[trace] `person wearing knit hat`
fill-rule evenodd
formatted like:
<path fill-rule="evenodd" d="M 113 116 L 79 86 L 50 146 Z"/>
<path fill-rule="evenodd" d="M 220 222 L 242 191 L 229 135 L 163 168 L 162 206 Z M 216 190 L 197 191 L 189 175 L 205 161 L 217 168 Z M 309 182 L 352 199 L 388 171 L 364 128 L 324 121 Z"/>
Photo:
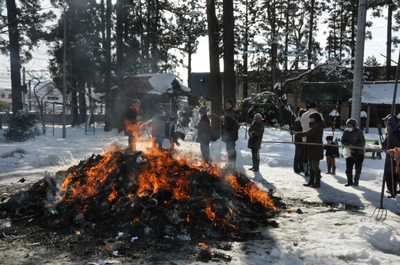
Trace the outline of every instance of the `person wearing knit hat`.
<path fill-rule="evenodd" d="M 236 142 L 238 138 L 238 132 L 240 127 L 239 122 L 239 111 L 235 107 L 234 102 L 231 98 L 225 101 L 225 115 L 221 117 L 222 125 L 222 141 L 226 143 L 226 148 L 228 155 L 228 161 L 232 166 L 236 167 L 236 160 L 237 156 L 236 149 Z"/>
<path fill-rule="evenodd" d="M 259 152 L 261 147 L 262 139 L 264 132 L 264 125 L 262 122 L 262 115 L 258 113 L 254 115 L 254 119 L 248 131 L 249 136 L 248 145 L 248 149 L 249 147 L 252 151 L 252 159 L 253 167 L 249 169 L 255 172 L 259 172 L 260 156 Z"/>
<path fill-rule="evenodd" d="M 300 132 L 296 131 L 292 131 L 292 134 L 302 137 L 306 137 L 308 143 L 312 143 L 309 145 L 307 145 L 307 149 L 306 156 L 308 160 L 309 172 L 309 182 L 303 185 L 308 187 L 319 188 L 321 185 L 321 171 L 319 167 L 320 161 L 324 158 L 322 141 L 323 135 L 323 130 L 326 126 L 326 123 L 322 119 L 321 115 L 317 112 L 314 112 L 309 115 L 310 122 L 309 124 L 310 128 L 306 131 Z"/>
<path fill-rule="evenodd" d="M 293 163 L 293 169 L 296 174 L 299 174 L 300 172 L 304 172 L 304 174 L 308 176 L 308 173 L 307 162 L 305 159 L 305 150 L 306 146 L 302 144 L 303 140 L 302 137 L 296 136 L 294 137 L 295 145 L 295 153 Z M 298 115 L 296 119 L 293 124 L 293 130 L 296 131 L 303 131 L 301 124 L 301 119 L 302 115 L 307 111 L 303 108 L 299 108 Z"/>
<path fill-rule="evenodd" d="M 386 184 L 387 189 L 390 194 L 389 198 L 393 198 L 396 196 L 397 188 L 397 183 L 400 178 L 399 174 L 395 170 L 397 167 L 398 161 L 393 160 L 393 164 L 392 165 L 393 153 L 393 149 L 400 146 L 400 132 L 397 117 L 393 115 L 389 114 L 384 119 L 386 136 L 382 144 L 382 149 L 387 150 L 386 152 L 384 170 L 384 177 Z M 387 143 L 390 137 L 390 144 Z"/>
<path fill-rule="evenodd" d="M 207 115 L 207 109 L 205 106 L 201 106 L 199 110 L 200 115 L 200 119 L 199 123 L 195 125 L 195 127 L 198 131 L 198 135 L 197 136 L 200 142 L 200 148 L 203 159 L 206 163 L 210 163 L 210 147 L 209 147 L 212 136 L 210 121 Z"/>
<path fill-rule="evenodd" d="M 350 148 L 351 154 L 350 156 L 346 158 L 346 171 L 345 171 L 347 178 L 347 184 L 344 186 L 358 186 L 362 169 L 362 164 L 364 160 L 364 154 L 365 152 L 364 149 L 351 148 L 354 147 L 365 147 L 365 139 L 363 131 L 357 127 L 357 121 L 353 118 L 349 118 L 346 122 L 346 128 L 343 133 L 341 141 L 344 146 Z M 354 181 L 353 179 L 353 166 L 355 170 Z"/>
<path fill-rule="evenodd" d="M 124 123 L 125 135 L 129 135 L 128 136 L 129 151 L 136 151 L 136 143 L 138 139 L 140 136 L 139 130 L 141 122 L 143 115 L 143 111 L 140 107 L 140 100 L 138 99 L 132 99 L 132 104 L 128 110 L 126 111 L 125 116 Z"/>

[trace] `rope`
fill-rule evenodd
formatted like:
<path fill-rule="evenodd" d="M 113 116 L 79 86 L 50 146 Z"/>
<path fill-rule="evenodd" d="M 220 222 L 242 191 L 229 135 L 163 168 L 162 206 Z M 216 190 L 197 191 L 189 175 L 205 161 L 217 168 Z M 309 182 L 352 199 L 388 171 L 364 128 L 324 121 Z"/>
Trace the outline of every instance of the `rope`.
<path fill-rule="evenodd" d="M 296 142 L 292 143 L 294 142 L 275 141 L 262 141 L 263 143 L 282 144 L 297 144 L 315 146 L 332 146 L 328 144 L 316 143 L 312 143 Z M 374 152 L 384 152 L 387 150 L 380 148 L 370 148 L 353 146 L 337 145 L 334 146 L 337 147 L 341 147 L 345 148 L 346 147 L 351 149 L 355 149 L 366 150 Z"/>

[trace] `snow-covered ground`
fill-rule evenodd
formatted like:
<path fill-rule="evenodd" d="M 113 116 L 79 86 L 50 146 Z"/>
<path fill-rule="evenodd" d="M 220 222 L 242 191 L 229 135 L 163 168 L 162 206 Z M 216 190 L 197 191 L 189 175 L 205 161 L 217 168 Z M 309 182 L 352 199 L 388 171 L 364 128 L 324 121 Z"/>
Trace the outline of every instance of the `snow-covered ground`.
<path fill-rule="evenodd" d="M 309 179 L 302 174 L 294 174 L 293 167 L 294 145 L 274 142 L 292 142 L 292 137 L 288 131 L 266 127 L 261 150 L 261 164 L 259 174 L 248 170 L 251 165 L 251 152 L 248 148 L 244 128 L 241 129 L 237 147 L 238 154 L 237 169 L 249 176 L 261 188 L 267 190 L 272 189 L 275 195 L 282 198 L 287 203 L 289 210 L 283 212 L 275 219 L 279 224 L 279 228 L 270 228 L 262 233 L 269 239 L 233 243 L 231 251 L 215 249 L 232 257 L 231 264 L 400 264 L 400 200 L 398 195 L 395 199 L 383 198 L 383 205 L 388 214 L 385 221 L 375 219 L 373 213 L 380 205 L 384 157 L 380 160 L 365 159 L 359 187 L 346 187 L 345 159 L 336 159 L 337 169 L 335 176 L 324 174 L 326 167 L 325 160 L 321 161 L 322 177 L 321 188 L 315 189 L 302 186 Z M 127 136 L 115 131 L 104 133 L 102 125 L 97 125 L 96 135 L 85 135 L 85 128 L 67 127 L 67 137 L 63 140 L 60 126 L 56 127 L 53 137 L 52 128 L 48 128 L 47 135 L 21 143 L 15 142 L 6 142 L 0 130 L 0 185 L 22 185 L 18 181 L 23 178 L 31 184 L 44 177 L 45 171 L 51 174 L 67 168 L 92 155 L 102 153 L 111 145 L 127 146 Z M 211 151 L 214 162 L 224 164 L 226 155 L 225 144 L 218 141 L 212 143 Z M 199 156 L 200 149 L 199 144 L 185 139 L 176 149 L 180 152 L 189 152 Z M 366 134 L 366 139 L 377 140 L 377 129 L 370 129 L 370 133 Z M 342 131 L 335 131 L 334 138 L 341 137 Z M 333 133 L 326 128 L 324 137 Z M 208 264 L 222 264 L 215 262 L 208 262 Z M 185 264 L 175 260 L 175 264 Z M 201 262 L 195 262 L 191 264 L 204 264 Z"/>

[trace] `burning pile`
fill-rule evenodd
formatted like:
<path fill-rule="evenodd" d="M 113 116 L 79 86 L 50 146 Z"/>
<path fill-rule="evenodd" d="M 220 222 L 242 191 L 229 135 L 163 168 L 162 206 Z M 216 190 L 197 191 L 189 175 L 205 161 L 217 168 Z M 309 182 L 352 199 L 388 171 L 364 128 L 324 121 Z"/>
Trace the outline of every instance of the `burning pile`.
<path fill-rule="evenodd" d="M 229 168 L 221 169 L 217 167 L 203 164 L 192 157 L 178 157 L 178 154 L 155 150 L 147 152 L 125 152 L 121 150 L 114 150 L 100 155 L 95 155 L 64 171 L 58 171 L 54 177 L 47 176 L 33 185 L 29 190 L 14 195 L 7 203 L 7 210 L 19 218 L 28 217 L 39 225 L 49 227 L 72 227 L 76 230 L 94 229 L 99 230 L 122 231 L 139 238 L 150 237 L 187 239 L 198 238 L 243 239 L 251 234 L 252 230 L 261 225 L 267 225 L 272 214 L 276 210 L 272 199 L 241 173 Z"/>

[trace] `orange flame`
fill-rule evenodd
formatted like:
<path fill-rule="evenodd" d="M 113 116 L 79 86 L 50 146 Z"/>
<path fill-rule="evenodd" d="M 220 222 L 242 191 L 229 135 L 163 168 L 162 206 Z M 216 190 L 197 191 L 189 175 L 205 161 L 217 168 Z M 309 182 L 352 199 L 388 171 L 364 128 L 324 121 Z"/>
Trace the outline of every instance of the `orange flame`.
<path fill-rule="evenodd" d="M 78 170 L 73 172 L 66 178 L 65 178 L 60 191 L 64 192 L 63 199 L 67 201 L 73 198 L 79 198 L 84 199 L 88 197 L 92 196 L 97 193 L 97 188 L 108 176 L 118 166 L 116 162 L 117 158 L 114 154 L 106 152 L 103 157 L 96 166 L 88 168 L 86 167 L 81 171 Z M 81 179 L 73 183 L 74 178 L 79 174 L 85 174 L 86 177 L 83 184 Z M 73 193 L 66 198 L 68 189 Z"/>
<path fill-rule="evenodd" d="M 237 195 L 242 197 L 242 194 L 247 195 L 250 199 L 251 202 L 257 202 L 261 203 L 264 207 L 271 209 L 276 210 L 275 205 L 274 207 L 273 201 L 268 195 L 266 192 L 262 191 L 253 183 L 249 183 L 244 186 L 241 186 L 238 182 L 235 176 L 231 175 L 228 175 L 223 178 L 234 188 L 234 189 L 238 191 Z"/>
<path fill-rule="evenodd" d="M 206 244 L 201 242 L 202 243 L 199 243 L 196 247 L 196 248 L 200 249 L 204 249 L 203 250 L 208 248 L 208 244 L 207 246 Z"/>
<path fill-rule="evenodd" d="M 114 200 L 117 196 L 117 192 L 115 188 L 115 184 L 112 188 L 113 192 L 109 195 L 108 199 L 110 202 Z"/>

